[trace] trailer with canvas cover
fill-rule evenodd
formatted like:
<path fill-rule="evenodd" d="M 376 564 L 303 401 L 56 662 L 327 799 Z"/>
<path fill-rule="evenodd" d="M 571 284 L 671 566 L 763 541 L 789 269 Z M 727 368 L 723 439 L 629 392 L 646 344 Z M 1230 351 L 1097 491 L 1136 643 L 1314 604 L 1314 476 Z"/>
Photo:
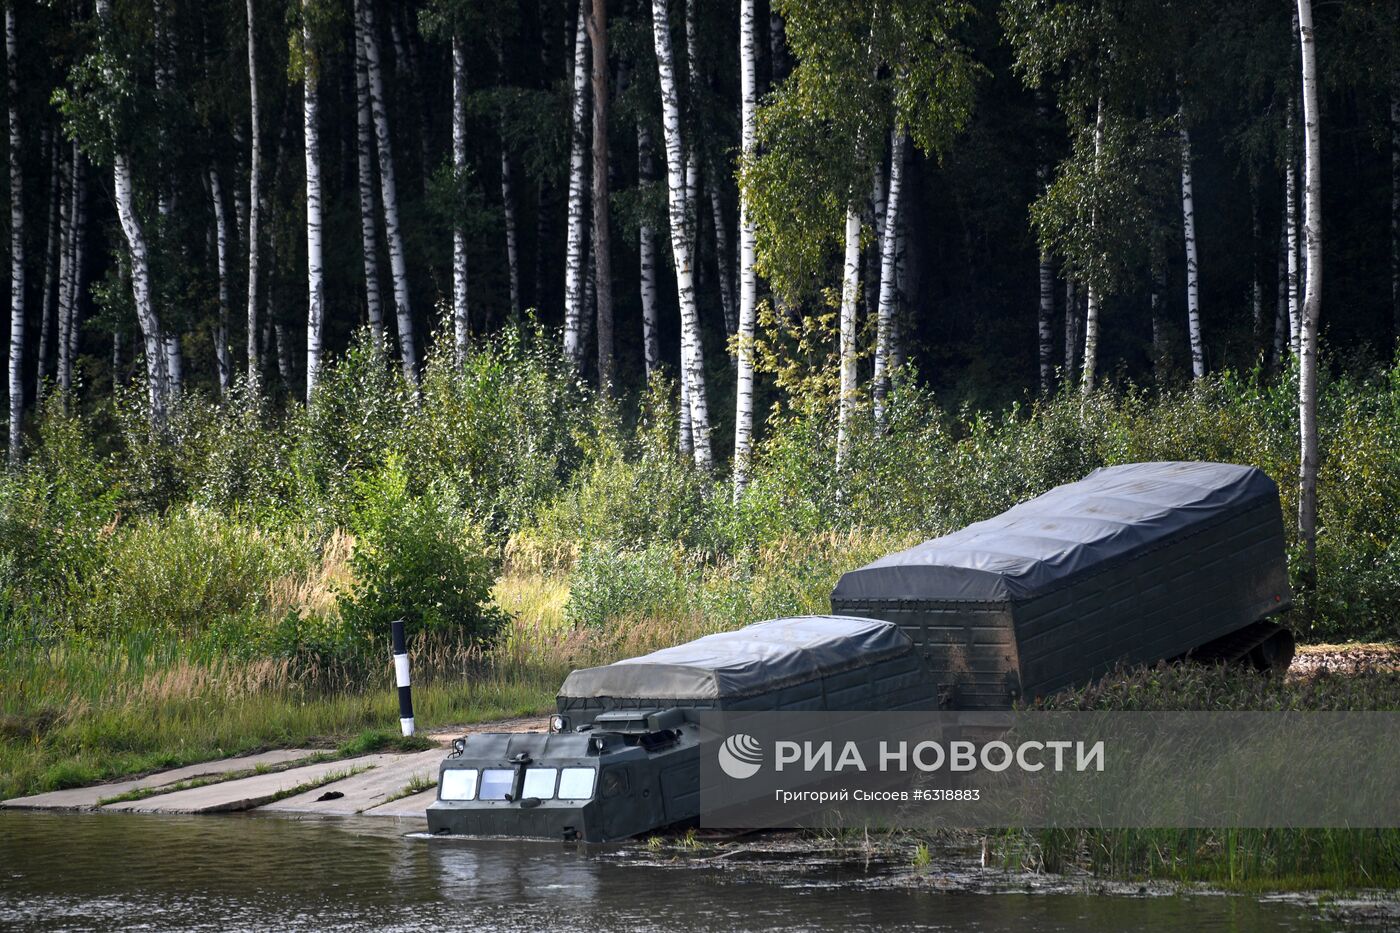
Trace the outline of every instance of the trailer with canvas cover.
<path fill-rule="evenodd" d="M 1248 661 L 1260 667 L 1286 667 L 1294 649 L 1290 633 L 1267 618 L 1291 605 L 1278 487 L 1258 469 L 1222 463 L 1164 462 L 1131 464 L 1099 469 L 1080 481 L 1060 486 L 990 519 L 890 555 L 843 575 L 830 596 L 833 611 L 891 621 L 911 636 L 945 709 L 998 709 L 1087 682 L 1115 667 L 1190 656 L 1208 660 Z"/>

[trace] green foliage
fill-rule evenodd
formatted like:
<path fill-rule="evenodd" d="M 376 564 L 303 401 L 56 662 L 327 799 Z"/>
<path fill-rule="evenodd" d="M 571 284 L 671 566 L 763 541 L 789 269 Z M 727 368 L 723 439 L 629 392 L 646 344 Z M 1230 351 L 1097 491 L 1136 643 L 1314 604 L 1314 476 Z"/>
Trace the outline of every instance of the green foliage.
<path fill-rule="evenodd" d="M 338 604 L 350 639 L 362 646 L 385 640 L 391 620 L 404 619 L 411 634 L 430 633 L 459 637 L 471 642 L 489 642 L 506 617 L 490 600 L 498 562 L 497 551 L 487 545 L 476 523 L 461 509 L 454 492 L 444 484 L 434 485 L 421 494 L 410 493 L 404 465 L 398 455 L 391 455 L 380 469 L 357 480 L 350 524 L 357 540 L 351 563 L 356 580 L 341 596 Z"/>

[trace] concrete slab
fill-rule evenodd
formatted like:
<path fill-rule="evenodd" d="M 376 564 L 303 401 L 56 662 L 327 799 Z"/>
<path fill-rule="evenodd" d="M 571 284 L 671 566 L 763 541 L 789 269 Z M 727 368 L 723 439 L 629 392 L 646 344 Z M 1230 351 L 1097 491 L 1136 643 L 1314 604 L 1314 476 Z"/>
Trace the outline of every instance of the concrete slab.
<path fill-rule="evenodd" d="M 7 800 L 0 803 L 1 807 L 48 809 L 95 809 L 101 800 L 123 795 L 132 791 L 161 787 L 195 779 L 279 765 L 307 758 L 317 753 L 308 749 L 284 749 L 255 754 L 206 762 L 156 773 L 139 778 L 78 788 L 74 788 Z"/>
<path fill-rule="evenodd" d="M 423 752 L 400 755 L 368 771 L 261 807 L 262 811 L 335 815 L 354 815 L 385 804 L 390 798 L 400 794 L 411 782 L 426 780 L 436 783 L 440 763 L 445 757 L 442 749 L 433 749 Z"/>
<path fill-rule="evenodd" d="M 325 782 L 333 775 L 378 766 L 401 756 L 381 754 L 314 764 L 271 774 L 265 774 L 153 796 L 140 800 L 111 804 L 102 808 L 104 812 L 210 813 L 249 810 L 268 804 L 280 795 L 303 784 Z"/>
<path fill-rule="evenodd" d="M 434 788 L 364 811 L 361 815 L 365 816 L 425 819 L 425 813 L 427 806 L 436 799 L 438 789 Z"/>

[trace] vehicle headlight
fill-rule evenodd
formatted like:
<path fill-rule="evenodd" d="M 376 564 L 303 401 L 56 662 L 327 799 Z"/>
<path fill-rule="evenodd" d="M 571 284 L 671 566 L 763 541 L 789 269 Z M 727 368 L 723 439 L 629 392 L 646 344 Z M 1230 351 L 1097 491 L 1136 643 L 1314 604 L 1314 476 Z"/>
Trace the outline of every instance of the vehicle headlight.
<path fill-rule="evenodd" d="M 560 733 L 567 732 L 569 728 L 569 720 L 566 716 L 555 714 L 550 721 L 550 731 L 553 733 Z"/>

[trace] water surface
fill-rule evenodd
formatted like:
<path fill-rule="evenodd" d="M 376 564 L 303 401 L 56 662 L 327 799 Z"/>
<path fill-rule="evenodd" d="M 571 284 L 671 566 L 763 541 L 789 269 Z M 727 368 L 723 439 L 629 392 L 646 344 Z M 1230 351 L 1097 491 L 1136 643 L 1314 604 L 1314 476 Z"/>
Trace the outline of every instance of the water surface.
<path fill-rule="evenodd" d="M 947 877 L 935 866 L 912 885 L 892 883 L 892 874 L 909 874 L 905 866 L 803 860 L 790 854 L 768 860 L 675 858 L 647 853 L 640 845 L 592 852 L 555 843 L 447 840 L 406 834 L 414 824 L 372 819 L 329 820 L 239 815 L 193 817 L 0 811 L 0 929 L 43 930 L 368 930 L 590 931 L 855 930 L 885 929 L 1063 931 L 1314 931 L 1338 929 L 1311 907 L 1226 895 L 1124 897 L 1080 894 L 978 893 L 941 890 Z"/>

